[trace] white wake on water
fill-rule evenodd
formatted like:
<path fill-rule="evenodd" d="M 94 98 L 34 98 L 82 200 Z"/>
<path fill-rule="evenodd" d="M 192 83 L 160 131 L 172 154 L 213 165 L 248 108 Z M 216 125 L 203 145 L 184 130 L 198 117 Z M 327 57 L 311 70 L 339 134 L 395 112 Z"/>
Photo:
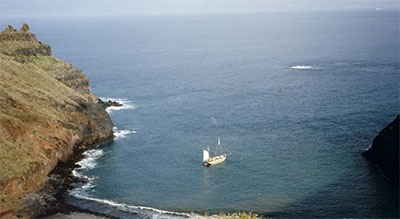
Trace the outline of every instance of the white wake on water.
<path fill-rule="evenodd" d="M 289 69 L 298 70 L 323 70 L 326 68 L 324 67 L 312 65 L 293 65 L 295 66 L 290 66 Z"/>
<path fill-rule="evenodd" d="M 309 65 L 297 65 L 295 66 L 291 66 L 290 69 L 298 69 L 302 70 L 309 69 L 314 69 L 314 67 Z"/>

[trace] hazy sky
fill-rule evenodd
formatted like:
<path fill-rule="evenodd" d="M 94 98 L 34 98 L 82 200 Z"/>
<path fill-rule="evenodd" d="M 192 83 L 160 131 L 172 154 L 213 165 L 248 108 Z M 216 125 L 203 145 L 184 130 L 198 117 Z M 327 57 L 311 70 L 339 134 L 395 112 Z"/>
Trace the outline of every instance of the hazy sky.
<path fill-rule="evenodd" d="M 400 0 L 0 0 L 0 18 L 3 16 L 85 16 L 108 15 L 124 15 L 147 14 L 201 13 L 209 13 L 258 12 L 285 11 L 315 11 L 338 10 L 374 10 L 379 7 L 388 10 L 399 9 L 399 4 Z"/>

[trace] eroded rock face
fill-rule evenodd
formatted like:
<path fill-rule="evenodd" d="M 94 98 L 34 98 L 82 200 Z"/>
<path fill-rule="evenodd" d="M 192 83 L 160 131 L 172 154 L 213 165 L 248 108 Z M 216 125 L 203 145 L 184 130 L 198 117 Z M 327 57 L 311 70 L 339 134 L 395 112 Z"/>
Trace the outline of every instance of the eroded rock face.
<path fill-rule="evenodd" d="M 40 43 L 33 34 L 29 32 L 29 26 L 24 24 L 19 32 L 9 25 L 0 35 L 0 167 L 0 212 L 9 210 L 12 205 L 9 200 L 20 199 L 25 194 L 41 186 L 46 180 L 48 175 L 58 163 L 67 161 L 74 155 L 74 151 L 93 147 L 113 140 L 113 123 L 105 110 L 105 106 L 91 91 L 89 81 L 82 71 L 69 64 L 51 56 L 50 46 Z"/>
<path fill-rule="evenodd" d="M 367 151 L 363 152 L 363 155 L 369 158 L 381 168 L 383 173 L 393 180 L 398 184 L 399 182 L 399 146 L 399 128 L 400 124 L 399 121 L 400 115 L 399 115 L 375 137 L 371 146 Z"/>
<path fill-rule="evenodd" d="M 19 31 L 15 29 L 11 26 L 8 26 L 4 31 L 0 33 L 0 49 L 3 54 L 11 56 L 32 56 L 36 55 L 51 56 L 51 47 L 48 45 L 41 42 L 37 40 L 35 35 L 29 31 L 29 27 L 27 24 L 23 24 L 23 25 Z"/>

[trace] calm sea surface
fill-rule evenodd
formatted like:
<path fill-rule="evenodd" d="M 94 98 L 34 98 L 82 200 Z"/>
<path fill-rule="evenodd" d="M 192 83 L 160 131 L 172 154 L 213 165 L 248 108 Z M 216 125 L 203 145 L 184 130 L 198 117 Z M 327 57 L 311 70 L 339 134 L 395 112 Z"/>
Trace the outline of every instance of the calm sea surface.
<path fill-rule="evenodd" d="M 125 103 L 124 108 L 108 109 L 115 124 L 116 138 L 114 142 L 90 151 L 73 174 L 88 179 L 88 183 L 80 185 L 70 192 L 69 200 L 82 207 L 123 217 L 178 217 L 193 213 L 203 214 L 244 210 L 274 217 L 399 217 L 399 190 L 383 177 L 377 168 L 361 155 L 381 129 L 394 119 L 399 112 L 399 13 L 387 11 L 361 12 L 241 14 L 182 16 L 93 17 L 75 19 L 49 18 L 10 18 L 2 21 L 1 25 L 12 24 L 17 28 L 26 21 L 40 40 L 51 45 L 54 55 L 82 69 L 90 79 L 93 90 L 99 97 L 115 99 Z M 220 136 L 222 149 L 229 154 L 226 163 L 206 168 L 202 166 L 202 149 L 210 147 L 213 152 Z"/>

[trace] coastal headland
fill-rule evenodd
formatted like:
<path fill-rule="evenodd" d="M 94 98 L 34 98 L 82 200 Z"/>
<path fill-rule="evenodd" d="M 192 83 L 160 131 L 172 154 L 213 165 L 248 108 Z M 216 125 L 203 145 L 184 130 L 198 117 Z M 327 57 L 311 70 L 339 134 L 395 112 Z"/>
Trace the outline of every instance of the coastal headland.
<path fill-rule="evenodd" d="M 60 181 L 68 180 L 68 174 L 63 173 L 49 174 L 58 166 L 64 166 L 64 171 L 71 169 L 71 163 L 84 150 L 109 142 L 113 140 L 113 123 L 105 110 L 111 103 L 105 103 L 95 96 L 91 90 L 88 79 L 81 70 L 68 63 L 62 61 L 52 55 L 50 46 L 37 40 L 35 35 L 31 33 L 28 24 L 23 24 L 19 31 L 10 26 L 0 33 L 0 173 L 0 217 L 9 218 L 15 218 L 22 208 L 29 208 L 29 204 L 33 200 L 42 200 L 44 195 L 28 195 L 34 191 L 39 191 L 49 185 L 60 184 Z M 24 217 L 36 217 L 35 213 L 24 212 Z M 58 176 L 66 176 L 60 180 Z M 46 199 L 54 199 L 53 196 Z"/>

